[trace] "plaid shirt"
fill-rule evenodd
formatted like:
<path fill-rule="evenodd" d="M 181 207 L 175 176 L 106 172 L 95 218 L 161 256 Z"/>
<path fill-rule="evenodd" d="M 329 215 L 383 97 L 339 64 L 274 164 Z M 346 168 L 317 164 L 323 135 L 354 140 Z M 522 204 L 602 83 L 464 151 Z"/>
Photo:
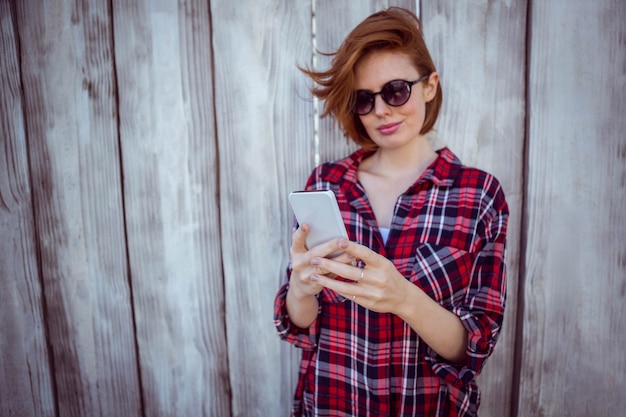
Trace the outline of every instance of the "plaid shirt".
<path fill-rule="evenodd" d="M 274 321 L 281 338 L 303 349 L 302 358 L 292 416 L 475 416 L 480 402 L 480 393 L 475 380 L 494 347 L 502 325 L 506 293 L 505 248 L 508 209 L 502 189 L 494 177 L 482 171 L 464 166 L 449 149 L 438 150 L 439 156 L 414 184 L 397 200 L 388 241 L 384 244 L 364 191 L 357 179 L 358 164 L 372 151 L 359 150 L 343 160 L 318 166 L 308 180 L 306 189 L 330 189 L 335 192 L 350 239 L 367 246 L 392 261 L 399 272 L 447 309 L 458 316 L 468 332 L 467 363 L 454 364 L 441 357 L 424 342 L 407 323 L 393 314 L 372 312 L 326 288 L 319 295 L 319 315 L 308 329 L 301 329 L 289 322 L 285 302 L 291 268 L 287 268 L 287 281 L 279 290 L 275 301 Z"/>

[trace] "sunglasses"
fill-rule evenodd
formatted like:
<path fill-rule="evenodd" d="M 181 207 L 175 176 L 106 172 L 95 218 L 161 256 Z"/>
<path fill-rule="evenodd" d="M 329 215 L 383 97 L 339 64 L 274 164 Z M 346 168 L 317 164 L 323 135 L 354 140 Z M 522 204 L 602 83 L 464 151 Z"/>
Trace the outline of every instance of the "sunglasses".
<path fill-rule="evenodd" d="M 375 96 L 380 94 L 385 103 L 393 107 L 398 107 L 407 103 L 411 95 L 412 86 L 428 78 L 428 75 L 425 75 L 412 82 L 400 79 L 387 82 L 382 88 L 381 91 L 375 93 L 365 90 L 357 90 L 356 93 L 354 108 L 355 113 L 362 116 L 371 112 L 375 104 Z"/>

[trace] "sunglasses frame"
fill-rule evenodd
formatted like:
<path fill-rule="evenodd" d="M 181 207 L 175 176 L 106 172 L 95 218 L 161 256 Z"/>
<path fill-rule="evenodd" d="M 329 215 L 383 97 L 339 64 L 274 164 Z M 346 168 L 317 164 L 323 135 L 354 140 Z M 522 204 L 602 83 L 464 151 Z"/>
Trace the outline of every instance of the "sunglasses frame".
<path fill-rule="evenodd" d="M 376 95 L 381 95 L 381 97 L 386 104 L 392 107 L 399 107 L 407 103 L 411 96 L 412 90 L 412 86 L 428 78 L 430 75 L 425 75 L 412 82 L 405 80 L 401 79 L 397 79 L 391 80 L 384 84 L 381 90 L 377 92 L 371 92 L 367 90 L 357 90 L 355 94 L 355 99 L 354 110 L 355 114 L 360 116 L 364 116 L 370 113 L 374 109 L 375 105 L 375 99 Z M 399 104 L 393 104 L 388 101 L 382 93 L 390 84 L 399 81 L 406 83 L 404 84 L 408 89 L 408 94 L 407 99 L 403 102 Z M 357 95 L 360 93 L 365 93 L 369 94 L 369 99 L 370 107 L 368 111 L 363 113 L 359 113 L 356 109 L 357 105 Z"/>

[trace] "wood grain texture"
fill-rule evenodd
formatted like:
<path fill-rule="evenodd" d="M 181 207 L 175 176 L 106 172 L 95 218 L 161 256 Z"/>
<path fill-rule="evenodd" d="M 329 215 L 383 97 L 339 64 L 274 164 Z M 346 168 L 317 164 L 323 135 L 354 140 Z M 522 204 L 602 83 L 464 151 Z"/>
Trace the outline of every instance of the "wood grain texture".
<path fill-rule="evenodd" d="M 330 0 L 317 0 L 315 5 L 316 43 L 316 49 L 320 52 L 316 56 L 316 70 L 325 70 L 330 67 L 332 58 L 323 54 L 333 53 L 339 48 L 346 37 L 354 27 L 374 12 L 393 6 L 403 7 L 410 10 L 416 11 L 416 0 L 387 0 L 383 1 L 373 0 L 352 0 L 339 2 Z M 319 120 L 319 143 L 318 150 L 320 162 L 332 161 L 347 156 L 358 148 L 352 141 L 347 139 L 337 126 L 337 121 L 333 117 L 329 116 Z M 323 103 L 319 104 L 319 114 L 323 113 Z"/>
<path fill-rule="evenodd" d="M 26 141 L 21 92 L 21 82 L 17 52 L 19 48 L 16 37 L 16 29 L 9 1 L 0 0 L 0 83 L 2 90 L 0 97 L 0 316 L 3 320 L 0 335 L 0 415 L 8 417 L 33 416 L 45 416 L 54 414 L 53 387 L 52 375 L 46 347 L 46 338 L 42 299 L 42 291 L 37 260 L 36 241 Z"/>
<path fill-rule="evenodd" d="M 226 346 L 224 298 L 216 169 L 217 165 L 212 84 L 211 29 L 208 2 L 200 1 L 178 2 L 174 0 L 147 1 L 113 1 L 117 71 L 119 83 L 120 133 L 124 178 L 128 247 L 145 411 L 148 416 L 230 416 L 228 365 Z"/>
<path fill-rule="evenodd" d="M 272 321 L 274 296 L 285 275 L 293 219 L 286 194 L 302 187 L 315 163 L 340 158 L 353 151 L 331 118 L 319 122 L 319 144 L 314 144 L 316 118 L 307 80 L 295 66 L 328 67 L 329 59 L 313 52 L 313 40 L 320 51 L 333 52 L 353 27 L 373 11 L 395 4 L 414 9 L 416 1 L 241 1 L 171 0 L 47 2 L 0 0 L 0 416 L 286 416 L 291 404 L 300 352 L 277 338 Z M 433 139 L 437 146 L 448 145 L 464 162 L 495 174 L 504 187 L 511 210 L 508 251 L 509 289 L 503 336 L 479 380 L 483 393 L 480 416 L 622 415 L 626 402 L 620 390 L 626 381 L 625 331 L 626 302 L 626 66 L 626 4 L 620 0 L 548 2 L 526 1 L 473 1 L 462 3 L 448 1 L 420 2 L 426 39 L 442 78 L 445 104 Z M 513 351 L 520 355 L 519 381 L 513 376 Z"/>
<path fill-rule="evenodd" d="M 287 196 L 290 191 L 302 188 L 313 164 L 313 142 L 312 105 L 306 81 L 295 65 L 309 65 L 312 56 L 311 35 L 311 2 L 302 0 L 290 2 L 248 0 L 236 2 L 214 2 L 212 6 L 215 65 L 215 99 L 220 157 L 219 164 L 222 237 L 230 368 L 234 416 L 279 416 L 288 414 L 295 385 L 296 360 L 300 353 L 279 340 L 272 322 L 274 297 L 283 279 L 288 260 L 293 215 L 288 207 Z"/>
<path fill-rule="evenodd" d="M 527 274 L 524 295 L 525 300 L 520 391 L 520 416 L 567 416 L 622 415 L 626 406 L 623 388 L 626 382 L 626 328 L 623 321 L 626 316 L 626 190 L 626 94 L 626 26 L 626 3 L 619 1 L 586 2 L 574 1 L 566 4 L 554 2 L 532 2 L 529 89 L 529 158 L 527 191 L 528 245 L 524 261 Z"/>
<path fill-rule="evenodd" d="M 60 415 L 119 415 L 136 413 L 140 406 L 130 299 L 125 258 L 120 176 L 109 13 L 104 3 L 97 1 L 58 5 L 26 1 L 18 2 L 16 11 L 20 41 L 27 139 L 30 158 L 36 223 L 50 352 L 55 383 L 56 407 Z"/>
<path fill-rule="evenodd" d="M 432 138 L 436 147 L 447 146 L 467 165 L 474 166 L 495 175 L 503 187 L 510 210 L 507 239 L 507 302 L 503 327 L 497 347 L 477 380 L 482 392 L 480 415 L 497 417 L 509 415 L 511 408 L 516 329 L 523 190 L 522 174 L 525 133 L 525 79 L 526 1 L 502 2 L 475 1 L 471 2 L 439 1 L 435 2 L 422 2 L 422 18 L 426 40 L 441 79 L 444 101 Z"/>

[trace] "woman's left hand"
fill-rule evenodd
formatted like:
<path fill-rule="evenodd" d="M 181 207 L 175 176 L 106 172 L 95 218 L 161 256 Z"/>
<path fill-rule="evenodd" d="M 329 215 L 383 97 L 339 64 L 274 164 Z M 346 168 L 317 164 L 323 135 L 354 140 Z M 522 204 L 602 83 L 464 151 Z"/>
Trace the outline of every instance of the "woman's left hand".
<path fill-rule="evenodd" d="M 357 259 L 361 260 L 362 267 L 356 266 L 319 257 L 312 258 L 311 265 L 344 278 L 349 281 L 334 279 L 330 277 L 316 274 L 311 277 L 313 281 L 340 294 L 346 298 L 376 312 L 395 313 L 406 299 L 408 294 L 411 290 L 408 286 L 414 287 L 395 267 L 392 262 L 363 245 L 343 239 L 337 240 L 338 248 Z"/>

